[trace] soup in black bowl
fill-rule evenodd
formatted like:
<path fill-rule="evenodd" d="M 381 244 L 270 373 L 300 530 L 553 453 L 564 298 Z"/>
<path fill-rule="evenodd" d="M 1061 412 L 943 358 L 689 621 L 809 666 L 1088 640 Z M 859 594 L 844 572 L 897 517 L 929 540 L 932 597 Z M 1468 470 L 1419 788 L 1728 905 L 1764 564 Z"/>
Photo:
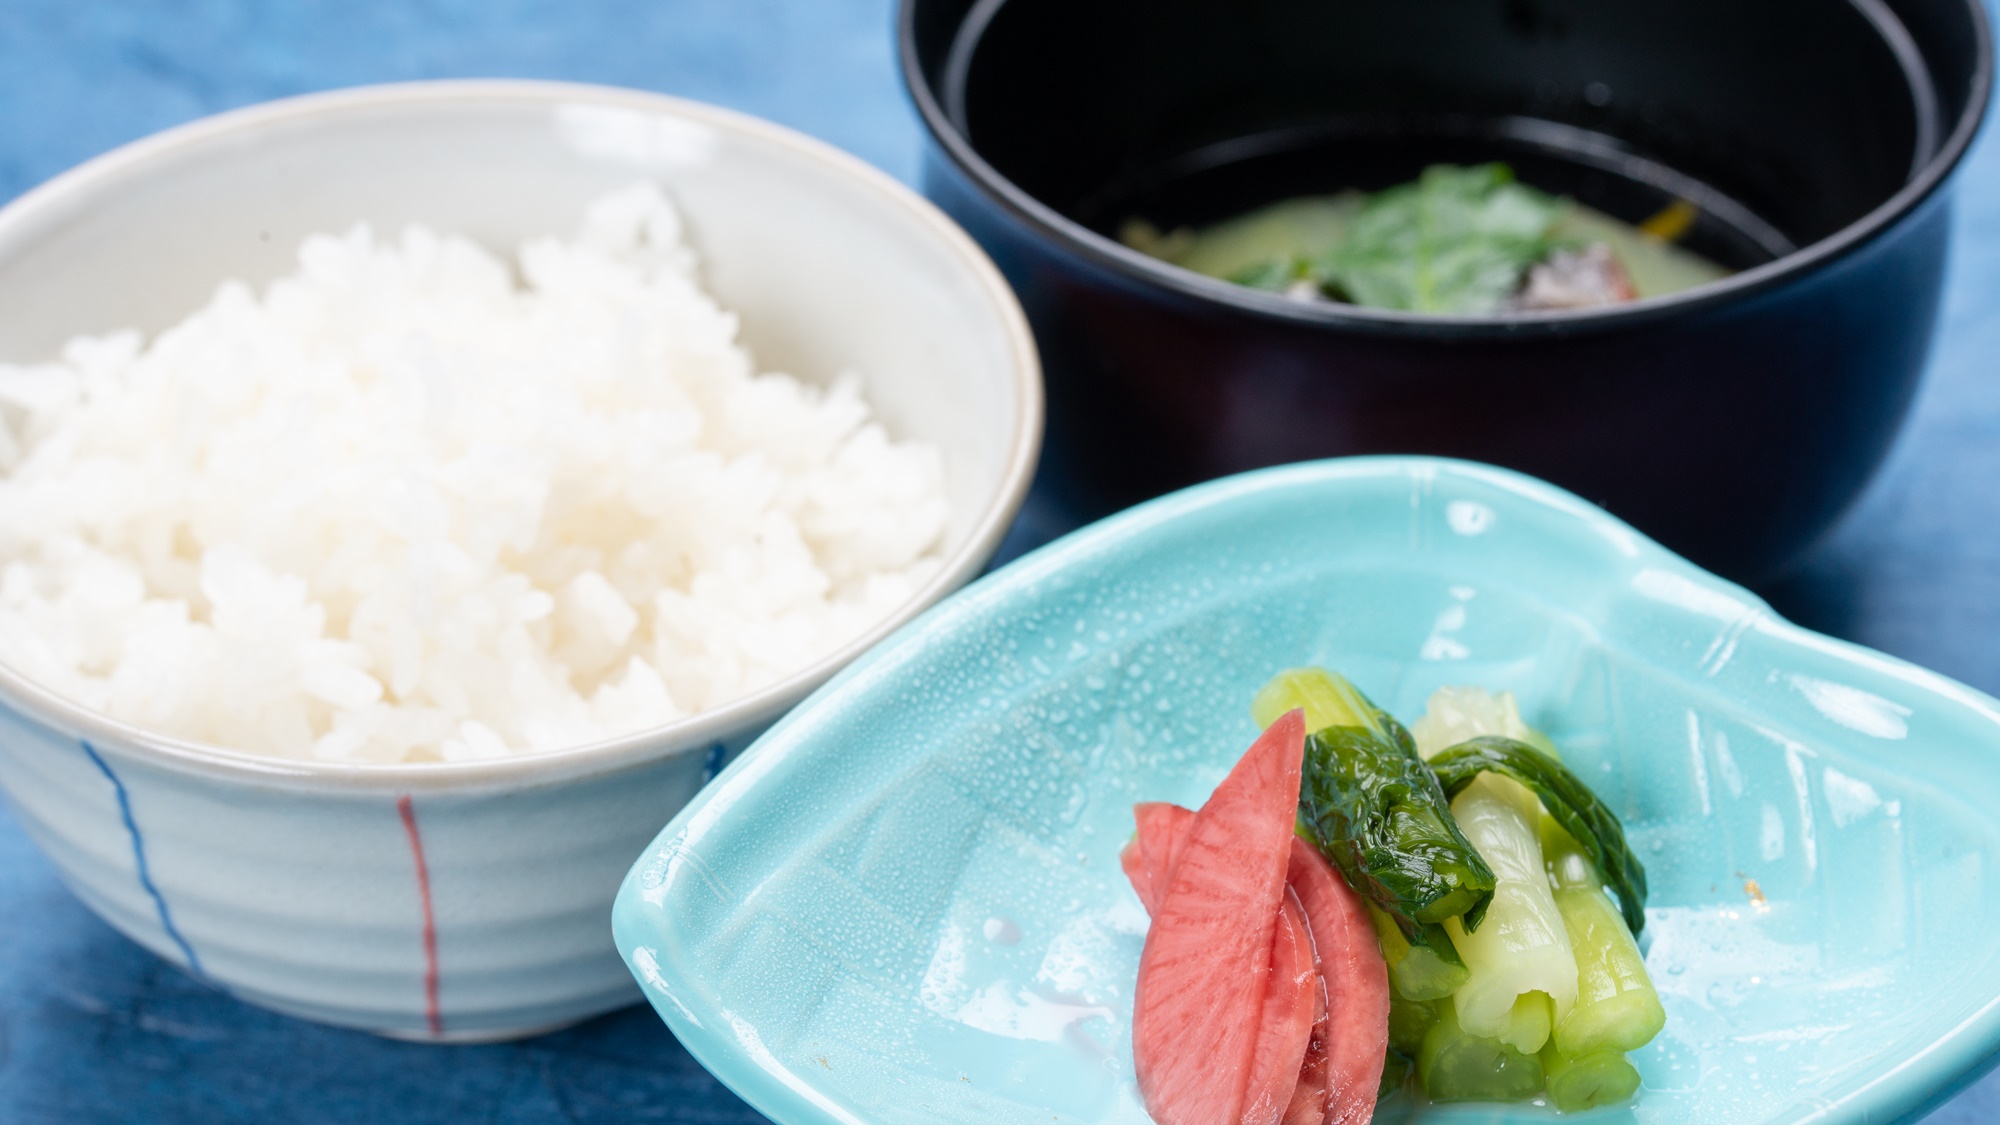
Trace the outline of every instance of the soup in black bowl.
<path fill-rule="evenodd" d="M 936 142 L 926 162 L 925 189 L 987 246 L 1023 296 L 1044 354 L 1050 402 L 1048 466 L 1078 514 L 1092 515 L 1193 481 L 1278 462 L 1344 454 L 1430 452 L 1493 462 L 1536 474 L 1593 499 L 1698 562 L 1745 581 L 1774 576 L 1831 527 L 1881 463 L 1915 394 L 1936 320 L 1949 224 L 1946 180 L 1978 127 L 1990 87 L 1991 44 L 1978 0 L 1223 0 L 904 0 L 900 29 L 906 79 Z M 1337 284 L 1304 301 L 1297 286 L 1241 284 L 1180 266 L 1145 236 L 1211 229 L 1281 202 L 1379 191 L 1418 179 L 1428 167 L 1495 165 L 1537 192 L 1635 226 L 1667 216 L 1676 247 L 1715 267 L 1715 280 L 1651 297 L 1539 309 L 1517 300 L 1445 314 L 1349 303 Z"/>

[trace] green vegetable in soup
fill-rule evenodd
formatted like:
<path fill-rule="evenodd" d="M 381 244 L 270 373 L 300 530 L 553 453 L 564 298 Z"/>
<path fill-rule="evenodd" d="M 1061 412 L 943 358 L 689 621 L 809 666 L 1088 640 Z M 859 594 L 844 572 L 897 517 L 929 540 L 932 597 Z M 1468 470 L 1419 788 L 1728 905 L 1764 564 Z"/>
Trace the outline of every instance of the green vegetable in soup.
<path fill-rule="evenodd" d="M 1317 284 L 1304 271 L 1300 264 L 1291 259 L 1279 258 L 1264 261 L 1229 275 L 1226 280 L 1251 288 L 1282 292 L 1287 292 L 1294 284 L 1303 283 L 1309 286 Z"/>
<path fill-rule="evenodd" d="M 1292 198 L 1204 228 L 1162 232 L 1142 219 L 1128 219 L 1119 233 L 1128 246 L 1199 273 L 1254 288 L 1383 308 L 1451 315 L 1482 315 L 1512 310 L 1586 307 L 1672 293 L 1726 277 L 1731 272 L 1674 244 L 1700 213 L 1682 199 L 1639 227 L 1517 182 L 1505 163 L 1473 166 L 1436 165 L 1415 180 L 1371 195 L 1358 192 Z M 1544 272 L 1547 285 L 1530 284 Z"/>
<path fill-rule="evenodd" d="M 1356 191 L 1336 195 L 1297 197 L 1195 231 L 1185 228 L 1165 233 L 1141 219 L 1129 219 L 1119 231 L 1120 239 L 1135 249 L 1204 275 L 1261 288 L 1281 289 L 1302 271 L 1304 263 L 1337 246 L 1368 197 Z"/>
<path fill-rule="evenodd" d="M 1558 200 L 1516 182 L 1506 165 L 1490 164 L 1473 167 L 1433 166 L 1415 182 L 1375 194 L 1355 219 L 1346 239 L 1311 263 L 1311 269 L 1331 289 L 1356 304 L 1409 311 L 1454 314 L 1491 312 L 1520 287 L 1524 273 L 1556 247 L 1551 230 L 1561 210 Z"/>
<path fill-rule="evenodd" d="M 1475 931 L 1495 888 L 1493 873 L 1457 828 L 1437 778 L 1418 756 L 1410 733 L 1342 678 L 1320 670 L 1296 670 L 1280 675 L 1260 693 L 1252 711 L 1263 726 L 1294 706 L 1306 706 L 1311 730 L 1316 719 L 1332 723 L 1307 735 L 1299 821 L 1315 846 L 1340 869 L 1351 887 L 1394 919 L 1412 945 L 1426 940 L 1423 926 L 1462 916 L 1465 929 Z"/>
<path fill-rule="evenodd" d="M 1495 773 L 1522 784 L 1535 795 L 1551 817 L 1577 842 L 1617 897 L 1628 929 L 1635 935 L 1643 929 L 1646 878 L 1643 866 L 1629 848 L 1618 819 L 1578 778 L 1553 758 L 1514 738 L 1478 737 L 1445 750 L 1431 758 L 1429 764 L 1447 794 L 1459 794 L 1482 773 Z"/>

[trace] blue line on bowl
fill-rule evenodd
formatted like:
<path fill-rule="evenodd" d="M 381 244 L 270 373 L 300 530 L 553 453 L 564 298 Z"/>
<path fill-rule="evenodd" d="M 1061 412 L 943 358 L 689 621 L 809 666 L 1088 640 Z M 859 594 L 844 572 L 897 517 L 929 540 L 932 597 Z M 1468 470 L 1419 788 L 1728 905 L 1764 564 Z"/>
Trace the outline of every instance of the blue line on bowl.
<path fill-rule="evenodd" d="M 174 923 L 168 904 L 151 878 L 142 835 L 135 821 L 128 793 L 121 780 L 94 748 L 86 741 L 80 744 L 85 753 L 113 786 L 122 820 L 130 839 L 134 855 L 137 878 L 142 888 L 153 901 L 163 930 L 180 950 L 191 972 L 198 977 L 205 976 L 198 956 Z"/>

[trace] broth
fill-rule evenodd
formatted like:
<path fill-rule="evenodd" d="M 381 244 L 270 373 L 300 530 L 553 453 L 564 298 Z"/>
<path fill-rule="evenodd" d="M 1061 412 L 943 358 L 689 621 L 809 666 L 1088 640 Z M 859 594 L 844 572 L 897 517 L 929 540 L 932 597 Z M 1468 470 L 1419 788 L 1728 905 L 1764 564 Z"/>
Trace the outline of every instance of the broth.
<path fill-rule="evenodd" d="M 1074 205 L 1071 217 L 1150 255 L 1225 280 L 1379 307 L 1474 315 L 1609 302 L 1530 303 L 1495 301 L 1473 307 L 1435 307 L 1346 292 L 1341 284 L 1294 284 L 1313 272 L 1302 268 L 1286 279 L 1269 268 L 1281 258 L 1304 264 L 1338 252 L 1367 208 L 1387 190 L 1409 194 L 1426 169 L 1457 177 L 1500 166 L 1506 191 L 1547 210 L 1551 220 L 1541 237 L 1569 255 L 1559 264 L 1544 255 L 1534 261 L 1589 273 L 1605 264 L 1576 259 L 1602 254 L 1630 300 L 1676 293 L 1779 258 L 1795 248 L 1786 236 L 1735 200 L 1701 182 L 1631 153 L 1609 137 L 1551 123 L 1521 119 L 1481 122 L 1445 121 L 1340 122 L 1268 133 L 1209 145 L 1122 177 Z"/>

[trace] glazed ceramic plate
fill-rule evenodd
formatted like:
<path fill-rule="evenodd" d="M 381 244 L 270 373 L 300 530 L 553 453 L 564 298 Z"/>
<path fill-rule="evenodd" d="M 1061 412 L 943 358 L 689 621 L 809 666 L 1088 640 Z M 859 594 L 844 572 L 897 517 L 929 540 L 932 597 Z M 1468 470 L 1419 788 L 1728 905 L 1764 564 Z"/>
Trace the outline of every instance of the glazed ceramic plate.
<path fill-rule="evenodd" d="M 2000 1036 L 2000 901 L 1984 879 L 2000 858 L 2000 706 L 1932 673 L 1787 624 L 1751 594 L 1694 568 L 1583 501 L 1525 477 L 1464 463 L 1395 457 L 1327 462 L 1262 471 L 1177 493 L 1074 534 L 959 593 L 876 649 L 774 728 L 671 823 L 627 877 L 613 916 L 618 947 L 674 1033 L 721 1079 L 776 1122 L 1147 1122 L 1131 1075 L 1130 1001 L 1146 920 L 1116 863 L 1137 800 L 1201 801 L 1255 735 L 1247 702 L 1270 673 L 1306 662 L 1336 667 L 1405 719 L 1441 684 L 1505 687 L 1622 817 L 1652 878 L 1644 947 L 1668 1013 L 1667 1031 L 1634 1058 L 1645 1080 L 1638 1101 L 1590 1120 L 1726 1124 L 1897 1120 L 1935 1104 L 1981 1070 Z M 1377 1114 L 1380 1121 L 1541 1121 L 1555 1115 L 1540 1106 L 1418 1106 L 1404 1095 Z"/>

